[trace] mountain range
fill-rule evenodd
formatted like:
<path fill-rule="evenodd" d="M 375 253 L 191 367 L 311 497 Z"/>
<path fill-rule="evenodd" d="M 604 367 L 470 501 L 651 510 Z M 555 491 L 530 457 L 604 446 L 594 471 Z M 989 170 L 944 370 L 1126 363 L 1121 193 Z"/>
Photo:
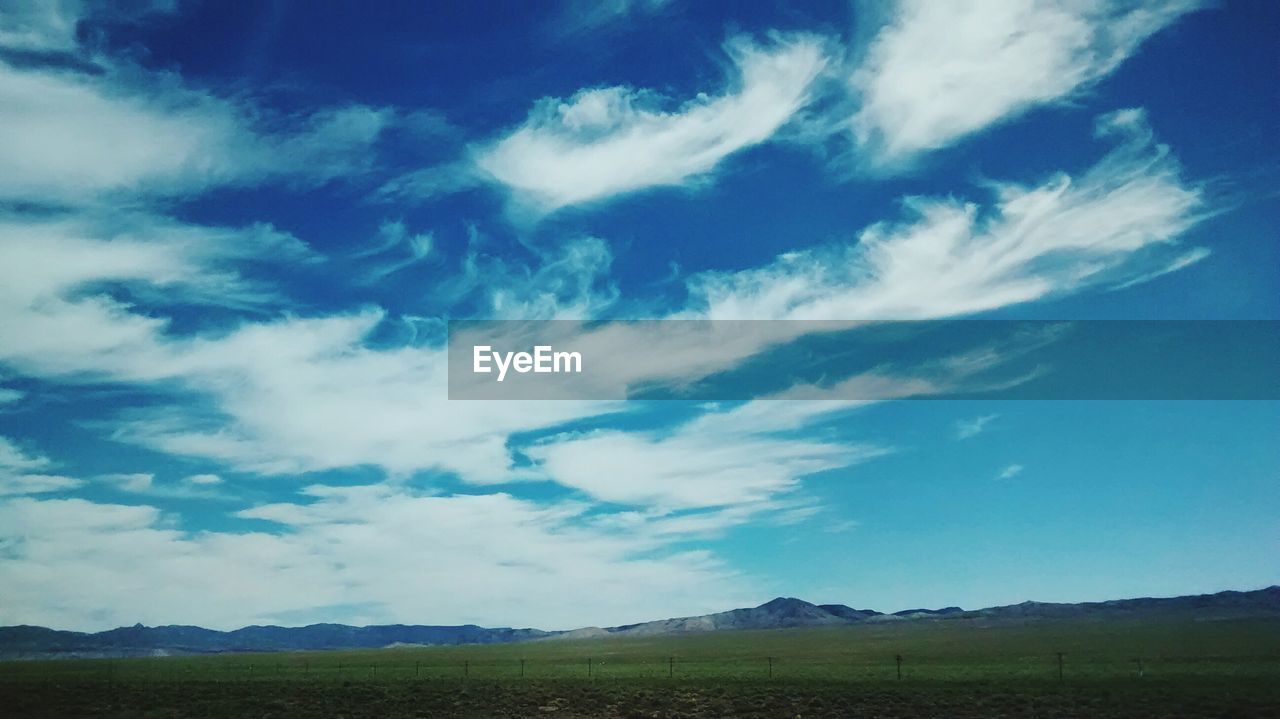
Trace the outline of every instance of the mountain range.
<path fill-rule="evenodd" d="M 1080 603 L 1027 602 L 975 610 L 947 607 L 940 609 L 910 609 L 889 614 L 837 604 L 816 605 L 799 599 L 780 597 L 758 606 L 698 616 L 682 617 L 605 628 L 591 627 L 567 631 L 459 626 L 385 625 L 358 627 L 339 624 L 315 624 L 303 627 L 251 626 L 227 632 L 182 625 L 147 627 L 140 624 L 96 633 L 73 632 L 28 625 L 0 627 L 0 659 L 27 659 L 158 655 L 261 651 L 282 651 L 375 648 L 399 645 L 447 645 L 500 643 L 533 640 L 582 639 L 601 637 L 654 636 L 738 630 L 847 625 L 862 623 L 917 621 L 1046 621 L 1085 617 L 1102 619 L 1183 616 L 1204 620 L 1258 617 L 1280 618 L 1280 585 L 1263 589 L 1167 598 L 1142 598 Z"/>

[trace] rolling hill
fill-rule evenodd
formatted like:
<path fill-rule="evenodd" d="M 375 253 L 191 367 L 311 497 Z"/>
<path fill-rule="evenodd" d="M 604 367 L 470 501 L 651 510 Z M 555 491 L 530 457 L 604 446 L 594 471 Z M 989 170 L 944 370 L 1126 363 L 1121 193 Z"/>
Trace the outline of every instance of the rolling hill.
<path fill-rule="evenodd" d="M 1080 603 L 1027 602 L 968 611 L 955 607 L 905 610 L 889 614 L 837 604 L 816 605 L 799 599 L 780 597 L 755 607 L 734 609 L 717 613 L 659 620 L 605 628 L 593 627 L 555 632 L 535 629 L 489 628 L 477 626 L 381 625 L 358 627 L 336 624 L 316 624 L 302 627 L 252 626 L 225 632 L 193 626 L 125 627 L 94 633 L 64 631 L 32 626 L 0 627 L 0 659 L 29 659 L 219 653 L 255 651 L 289 651 L 376 648 L 407 644 L 426 645 L 494 644 L 533 640 L 590 639 L 600 637 L 646 637 L 731 631 L 895 622 L 952 622 L 991 623 L 1093 618 L 1101 620 L 1180 616 L 1203 620 L 1257 617 L 1280 617 L 1280 585 L 1263 589 L 1167 598 L 1142 598 Z"/>

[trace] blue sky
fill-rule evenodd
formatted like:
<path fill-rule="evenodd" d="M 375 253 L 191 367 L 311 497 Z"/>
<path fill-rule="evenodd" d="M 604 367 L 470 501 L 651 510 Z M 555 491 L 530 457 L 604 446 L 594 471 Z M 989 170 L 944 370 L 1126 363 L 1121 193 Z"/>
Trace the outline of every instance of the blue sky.
<path fill-rule="evenodd" d="M 443 339 L 448 319 L 1280 319 L 1280 144 L 1276 140 L 1279 7 L 1263 2 L 688 3 L 677 0 L 559 3 L 378 4 L 5 2 L 0 7 L 0 622 L 88 630 L 131 624 L 467 623 L 563 628 L 613 624 L 756 604 L 781 594 L 879 609 L 1182 594 L 1276 583 L 1280 410 L 1276 401 L 1036 401 L 448 402 Z M 716 346 L 720 368 L 749 361 L 753 351 Z"/>

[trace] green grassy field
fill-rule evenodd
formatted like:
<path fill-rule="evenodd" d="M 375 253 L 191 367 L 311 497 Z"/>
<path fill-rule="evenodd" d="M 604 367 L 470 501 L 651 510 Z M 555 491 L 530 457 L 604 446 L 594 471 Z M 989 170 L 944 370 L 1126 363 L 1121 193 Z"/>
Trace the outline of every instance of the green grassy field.
<path fill-rule="evenodd" d="M 1052 621 L 984 626 L 970 622 L 908 622 L 828 628 L 729 632 L 671 637 L 541 641 L 507 645 L 393 648 L 380 650 L 0 663 L 0 706 L 20 707 L 24 716 L 524 716 L 872 716 L 1280 716 L 1280 620 Z M 1061 680 L 1057 653 L 1063 653 Z M 899 681 L 897 655 L 903 656 Z"/>

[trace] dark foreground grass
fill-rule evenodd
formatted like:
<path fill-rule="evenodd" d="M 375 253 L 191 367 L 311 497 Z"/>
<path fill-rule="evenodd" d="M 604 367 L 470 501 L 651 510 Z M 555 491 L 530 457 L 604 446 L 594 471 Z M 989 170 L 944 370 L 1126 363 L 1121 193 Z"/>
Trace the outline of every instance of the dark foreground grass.
<path fill-rule="evenodd" d="M 0 685 L 0 713 L 17 717 L 165 717 L 180 718 L 249 717 L 603 717 L 633 719 L 657 717 L 985 717 L 1123 717 L 1127 719 L 1197 717 L 1231 718 L 1280 717 L 1280 689 L 1265 681 L 1215 678 L 1198 680 L 1094 680 L 1072 683 L 1014 681 L 974 682 L 879 682 L 815 680 L 464 680 L 304 682 L 296 680 L 239 682 L 115 682 L 110 685 L 89 683 L 11 682 Z"/>
<path fill-rule="evenodd" d="M 1280 619 L 1210 621 L 1173 616 L 1152 620 L 1076 620 L 987 623 L 963 621 L 885 623 L 828 628 L 729 632 L 682 636 L 541 641 L 491 646 L 405 647 L 362 651 L 236 654 L 118 659 L 0 662 L 0 717 L 529 717 L 1124 717 L 1128 718 L 1197 717 L 1280 717 Z"/>

